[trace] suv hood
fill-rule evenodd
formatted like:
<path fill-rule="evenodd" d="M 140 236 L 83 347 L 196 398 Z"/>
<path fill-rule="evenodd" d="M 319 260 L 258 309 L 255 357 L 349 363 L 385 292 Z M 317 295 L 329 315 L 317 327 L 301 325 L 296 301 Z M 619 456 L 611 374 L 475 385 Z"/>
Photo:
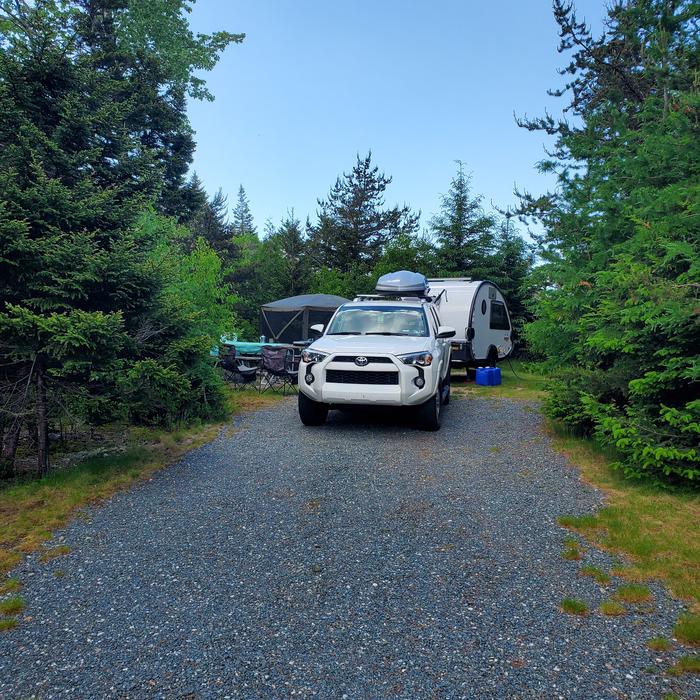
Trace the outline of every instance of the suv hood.
<path fill-rule="evenodd" d="M 348 353 L 360 353 L 364 354 L 379 353 L 397 355 L 431 350 L 431 337 L 392 336 L 370 335 L 345 335 L 341 336 L 324 336 L 315 341 L 308 348 L 329 354 Z"/>

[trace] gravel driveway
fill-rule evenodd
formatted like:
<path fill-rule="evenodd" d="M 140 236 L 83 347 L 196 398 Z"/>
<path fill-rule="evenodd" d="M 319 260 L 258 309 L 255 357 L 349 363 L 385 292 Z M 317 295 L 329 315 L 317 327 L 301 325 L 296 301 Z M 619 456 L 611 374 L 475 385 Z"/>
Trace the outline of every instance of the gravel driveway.
<path fill-rule="evenodd" d="M 384 411 L 380 418 L 333 413 L 322 428 L 302 428 L 293 399 L 242 419 L 237 427 L 136 487 L 85 513 L 56 538 L 72 547 L 70 555 L 42 564 L 32 556 L 14 573 L 23 580 L 27 616 L 15 631 L 0 635 L 0 698 L 14 698 L 436 698 L 659 698 L 673 691 L 687 699 L 700 690 L 697 677 L 677 679 L 662 674 L 679 652 L 660 655 L 644 646 L 650 636 L 669 635 L 680 606 L 654 585 L 654 609 L 609 619 L 594 610 L 612 592 L 577 574 L 582 563 L 610 567 L 609 556 L 587 549 L 583 562 L 562 559 L 563 540 L 570 535 L 555 524 L 557 515 L 590 511 L 600 504 L 600 495 L 586 487 L 540 434 L 537 410 L 526 403 L 482 399 L 452 400 L 439 433 L 423 433 L 406 424 L 403 416 Z M 582 619 L 559 612 L 558 603 L 567 595 L 587 600 L 594 613 Z"/>

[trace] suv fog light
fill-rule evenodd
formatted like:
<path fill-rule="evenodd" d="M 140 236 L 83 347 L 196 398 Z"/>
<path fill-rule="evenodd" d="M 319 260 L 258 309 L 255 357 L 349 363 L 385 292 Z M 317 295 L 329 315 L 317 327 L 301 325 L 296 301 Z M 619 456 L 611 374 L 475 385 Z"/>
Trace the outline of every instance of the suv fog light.
<path fill-rule="evenodd" d="M 414 383 L 418 388 L 423 388 L 425 385 L 425 381 L 423 377 L 419 376 L 413 379 Z"/>
<path fill-rule="evenodd" d="M 305 379 L 306 383 L 310 385 L 314 382 L 315 378 L 313 374 L 309 372 L 305 375 Z"/>

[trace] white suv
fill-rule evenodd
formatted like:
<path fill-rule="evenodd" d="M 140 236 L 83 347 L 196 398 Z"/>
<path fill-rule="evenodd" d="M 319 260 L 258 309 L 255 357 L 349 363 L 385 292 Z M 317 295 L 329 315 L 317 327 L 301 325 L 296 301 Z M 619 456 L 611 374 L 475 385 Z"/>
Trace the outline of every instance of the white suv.
<path fill-rule="evenodd" d="M 440 325 L 437 311 L 428 300 L 420 298 L 385 299 L 361 297 L 343 305 L 335 313 L 322 336 L 303 351 L 298 376 L 300 418 L 305 425 L 319 425 L 325 421 L 329 409 L 346 404 L 404 406 L 415 406 L 422 426 L 430 431 L 440 428 L 441 405 L 449 403 L 450 389 L 450 338 L 455 335 L 455 329 Z"/>

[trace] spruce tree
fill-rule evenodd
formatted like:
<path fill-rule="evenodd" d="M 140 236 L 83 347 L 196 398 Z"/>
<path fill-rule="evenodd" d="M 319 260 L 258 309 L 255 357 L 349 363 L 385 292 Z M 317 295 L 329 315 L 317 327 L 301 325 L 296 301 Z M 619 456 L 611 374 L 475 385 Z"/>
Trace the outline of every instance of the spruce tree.
<path fill-rule="evenodd" d="M 168 112 L 163 101 L 203 89 L 193 70 L 214 63 L 224 45 L 237 37 L 194 37 L 183 22 L 184 0 L 67 1 L 59 3 L 0 3 L 3 41 L 0 45 L 0 216 L 0 351 L 2 471 L 11 472 L 22 425 L 36 438 L 37 469 L 44 473 L 48 467 L 48 426 L 52 416 L 68 411 L 92 422 L 111 417 L 121 408 L 115 392 L 124 367 L 153 337 L 151 316 L 160 308 L 162 281 L 145 258 L 154 240 L 134 228 L 139 213 L 158 201 L 170 182 L 177 188 L 179 175 L 168 172 L 178 134 L 186 131 L 181 113 Z M 165 39 L 161 31 L 168 24 L 172 30 Z"/>
<path fill-rule="evenodd" d="M 211 200 L 205 202 L 187 224 L 190 234 L 190 250 L 196 247 L 197 241 L 201 238 L 219 255 L 225 265 L 231 264 L 236 252 L 236 248 L 227 218 L 228 205 L 226 197 L 220 188 Z"/>
<path fill-rule="evenodd" d="M 471 177 L 465 174 L 462 161 L 457 161 L 458 167 L 457 173 L 451 182 L 448 192 L 441 197 L 441 209 L 431 220 L 429 226 L 439 246 L 438 255 L 438 265 L 442 274 L 459 275 L 468 275 L 475 278 L 484 276 L 482 271 L 486 260 L 493 248 L 495 219 L 483 211 L 481 196 L 471 196 Z"/>
<path fill-rule="evenodd" d="M 386 208 L 384 194 L 392 179 L 372 164 L 372 155 L 370 151 L 363 159 L 358 154 L 355 166 L 336 180 L 326 199 L 319 200 L 318 220 L 311 233 L 311 244 L 318 264 L 345 273 L 357 268 L 367 272 L 377 262 L 385 246 L 401 233 L 414 233 L 418 226 L 419 214 L 414 214 L 407 205 Z"/>
<path fill-rule="evenodd" d="M 280 224 L 268 237 L 270 241 L 277 245 L 284 262 L 282 273 L 284 277 L 285 296 L 293 296 L 309 292 L 310 271 L 310 260 L 300 220 L 294 215 L 294 210 L 290 210 Z"/>
<path fill-rule="evenodd" d="M 641 0 L 610 5 L 604 34 L 596 38 L 567 2 L 554 0 L 555 18 L 560 26 L 560 51 L 572 55 L 563 72 L 568 84 L 553 93 L 567 98 L 567 108 L 577 119 L 557 120 L 549 116 L 521 123 L 527 128 L 555 135 L 557 144 L 542 168 L 557 175 L 557 190 L 542 196 L 524 195 L 522 211 L 544 223 L 538 251 L 544 262 L 532 274 L 539 286 L 535 307 L 537 318 L 527 329 L 529 341 L 561 375 L 547 406 L 552 416 L 614 447 L 624 472 L 696 483 L 700 477 L 700 455 L 697 448 L 700 431 L 700 396 L 697 311 L 700 298 L 700 238 L 697 233 L 700 169 L 700 129 L 697 75 L 700 64 L 700 37 L 697 31 L 697 3 L 689 1 Z"/>
<path fill-rule="evenodd" d="M 252 214 L 250 210 L 249 202 L 243 185 L 240 184 L 237 197 L 236 205 L 233 211 L 232 221 L 232 225 L 231 229 L 234 236 L 258 235 L 254 222 Z"/>

